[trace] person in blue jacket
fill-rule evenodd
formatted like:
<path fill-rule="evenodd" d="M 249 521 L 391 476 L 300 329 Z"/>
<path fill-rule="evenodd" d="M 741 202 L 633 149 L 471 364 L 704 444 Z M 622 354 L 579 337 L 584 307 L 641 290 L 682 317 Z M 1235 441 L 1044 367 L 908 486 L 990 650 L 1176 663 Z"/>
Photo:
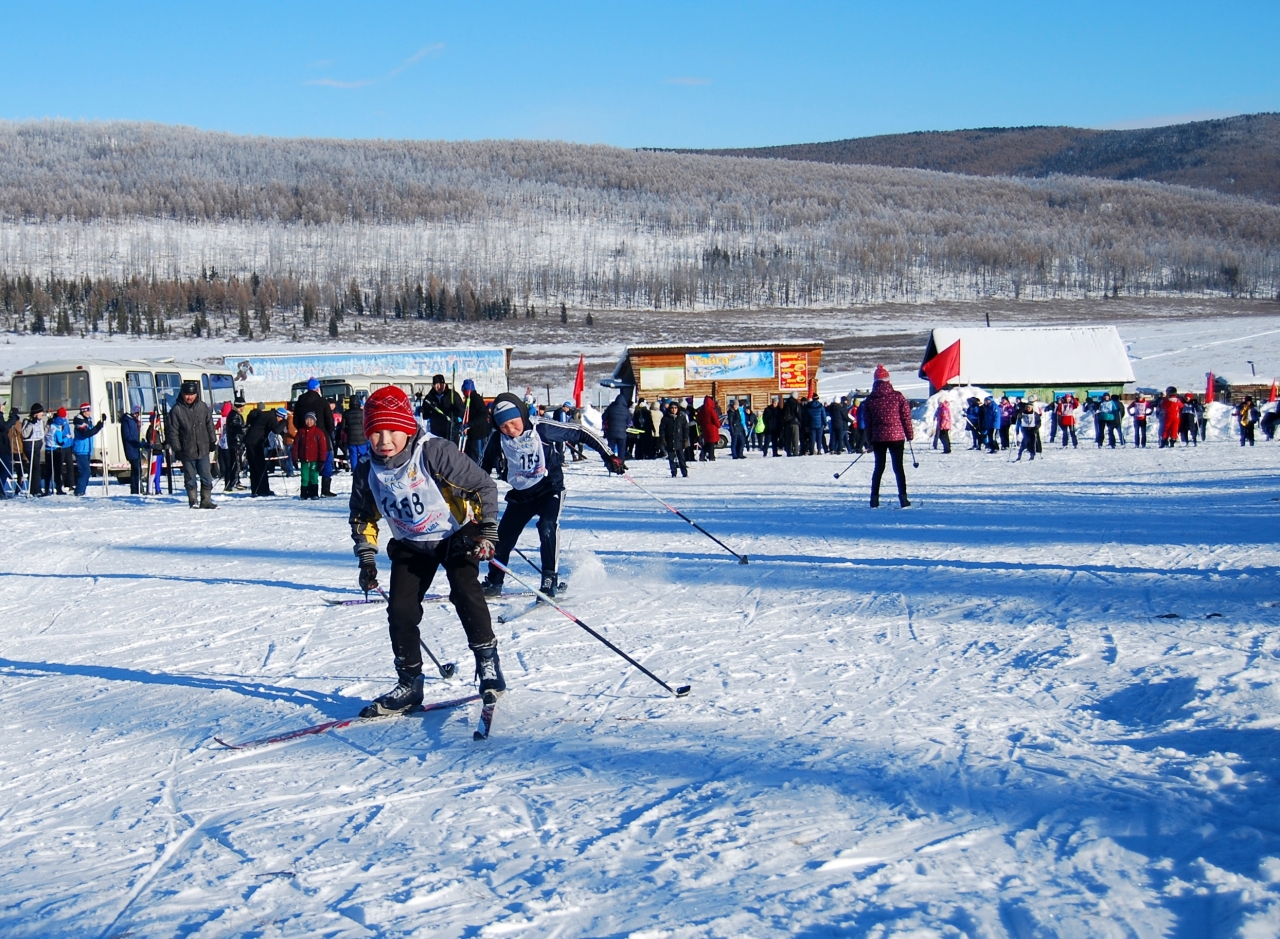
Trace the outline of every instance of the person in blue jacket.
<path fill-rule="evenodd" d="M 142 408 L 138 405 L 134 405 L 131 413 L 121 415 L 121 438 L 125 457 L 130 466 L 130 494 L 135 495 L 141 494 L 141 444 L 140 423 L 139 416 Z"/>
<path fill-rule="evenodd" d="M 999 449 L 999 431 L 1001 423 L 1001 414 L 999 406 L 992 396 L 987 396 L 981 408 L 981 424 L 983 431 L 983 438 L 989 453 L 997 453 Z"/>
<path fill-rule="evenodd" d="M 49 494 L 65 495 L 64 487 L 69 471 L 68 465 L 73 438 L 65 407 L 60 407 L 50 421 L 45 439 L 46 460 L 43 467 L 44 493 Z"/>
<path fill-rule="evenodd" d="M 102 431 L 105 421 L 105 415 L 95 424 L 92 423 L 91 404 L 85 403 L 80 406 L 80 412 L 74 422 L 74 438 L 72 447 L 76 463 L 75 496 L 85 496 L 90 476 L 90 462 L 93 446 L 92 438 Z"/>
<path fill-rule="evenodd" d="M 828 417 L 826 409 L 816 394 L 803 405 L 803 412 L 805 419 L 805 432 L 802 451 L 805 455 L 813 455 L 828 452 L 825 436 L 826 424 Z"/>

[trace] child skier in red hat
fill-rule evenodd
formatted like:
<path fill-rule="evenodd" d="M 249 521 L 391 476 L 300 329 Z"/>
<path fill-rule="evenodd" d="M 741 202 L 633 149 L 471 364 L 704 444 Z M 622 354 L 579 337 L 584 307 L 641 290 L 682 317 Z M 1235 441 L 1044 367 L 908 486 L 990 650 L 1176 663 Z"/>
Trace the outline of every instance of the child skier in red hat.
<path fill-rule="evenodd" d="M 422 600 L 438 568 L 443 566 L 450 585 L 450 597 L 474 652 L 480 692 L 488 708 L 506 691 L 489 612 L 478 576 L 479 562 L 492 557 L 497 536 L 497 487 L 493 480 L 448 440 L 429 435 L 418 426 L 409 398 L 396 386 L 388 386 L 371 393 L 364 406 L 364 431 L 370 447 L 370 460 L 358 463 L 354 471 L 349 516 L 355 553 L 360 564 L 359 585 L 365 591 L 377 589 L 377 521 L 385 518 L 392 536 L 386 547 L 391 566 L 388 596 L 388 621 L 398 685 L 363 709 L 361 716 L 402 713 L 423 703 L 423 683 L 419 626 L 422 616 Z"/>

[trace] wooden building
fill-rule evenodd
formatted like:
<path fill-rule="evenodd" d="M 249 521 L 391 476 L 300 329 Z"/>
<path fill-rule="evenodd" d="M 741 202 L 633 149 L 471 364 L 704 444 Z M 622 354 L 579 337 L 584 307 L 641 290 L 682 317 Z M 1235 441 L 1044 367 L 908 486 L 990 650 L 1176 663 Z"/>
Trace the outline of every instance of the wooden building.
<path fill-rule="evenodd" d="M 822 340 L 778 342 L 651 345 L 629 347 L 618 362 L 612 376 L 601 381 L 603 387 L 628 389 L 633 401 L 639 396 L 647 399 L 693 397 L 698 403 L 709 394 L 724 408 L 731 398 L 762 409 L 773 396 L 785 396 L 793 392 L 806 397 L 816 389 L 823 348 Z"/>

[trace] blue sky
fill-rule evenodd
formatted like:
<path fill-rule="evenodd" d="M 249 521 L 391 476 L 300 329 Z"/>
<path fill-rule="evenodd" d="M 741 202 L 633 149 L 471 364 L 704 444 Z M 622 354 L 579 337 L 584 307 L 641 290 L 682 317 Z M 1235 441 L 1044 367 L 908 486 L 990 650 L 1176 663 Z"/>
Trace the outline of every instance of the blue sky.
<path fill-rule="evenodd" d="M 1279 2 L 1137 3 L 1084 1 L 1072 3 L 546 3 L 464 2 L 449 3 L 0 3 L 6 38 L 0 58 L 0 118 L 144 119 L 263 135 L 456 139 L 535 138 L 630 146 L 727 147 L 815 141 L 917 130 L 1038 124 L 1108 127 L 1144 126 L 1280 108 Z"/>

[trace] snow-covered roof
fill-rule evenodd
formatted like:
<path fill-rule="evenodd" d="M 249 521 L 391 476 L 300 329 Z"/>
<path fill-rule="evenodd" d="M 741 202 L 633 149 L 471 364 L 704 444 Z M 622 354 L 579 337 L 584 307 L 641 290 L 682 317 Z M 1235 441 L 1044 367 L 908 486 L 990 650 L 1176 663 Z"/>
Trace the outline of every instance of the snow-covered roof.
<path fill-rule="evenodd" d="M 932 331 L 924 361 L 960 340 L 960 374 L 949 383 L 987 386 L 1133 383 L 1135 378 L 1126 349 L 1115 326 L 1089 326 L 1085 327 L 937 328 Z"/>

